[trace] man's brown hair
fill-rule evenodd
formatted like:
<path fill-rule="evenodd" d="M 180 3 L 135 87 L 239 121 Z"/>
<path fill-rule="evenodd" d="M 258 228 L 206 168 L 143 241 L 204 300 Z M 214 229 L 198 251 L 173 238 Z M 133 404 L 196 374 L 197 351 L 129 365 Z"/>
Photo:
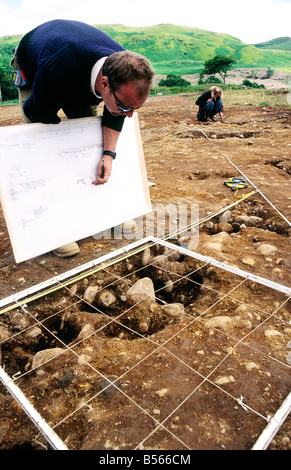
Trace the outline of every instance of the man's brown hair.
<path fill-rule="evenodd" d="M 137 53 L 130 51 L 121 51 L 108 56 L 103 65 L 103 76 L 107 76 L 109 81 L 110 86 L 113 91 L 118 91 L 121 85 L 127 82 L 135 82 L 137 85 L 137 89 L 140 97 L 147 95 L 151 90 L 154 71 L 149 60 L 145 57 Z"/>

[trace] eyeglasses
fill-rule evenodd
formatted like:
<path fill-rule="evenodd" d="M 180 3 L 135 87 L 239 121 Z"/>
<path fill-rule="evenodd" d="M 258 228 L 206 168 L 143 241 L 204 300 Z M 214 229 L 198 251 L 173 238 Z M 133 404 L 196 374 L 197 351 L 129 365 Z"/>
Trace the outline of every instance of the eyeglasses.
<path fill-rule="evenodd" d="M 111 90 L 114 96 L 116 103 L 117 106 L 119 110 L 125 113 L 129 112 L 134 111 L 140 108 L 142 106 L 134 108 L 128 107 L 122 104 L 117 97 L 113 89 L 111 87 Z"/>

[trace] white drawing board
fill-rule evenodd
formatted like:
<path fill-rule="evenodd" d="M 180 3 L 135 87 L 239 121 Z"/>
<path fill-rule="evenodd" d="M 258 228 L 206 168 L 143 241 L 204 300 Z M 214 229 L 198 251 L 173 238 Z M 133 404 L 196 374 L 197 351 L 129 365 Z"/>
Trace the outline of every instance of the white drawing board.
<path fill-rule="evenodd" d="M 102 155 L 103 146 L 101 118 L 86 118 L 63 121 L 57 125 L 35 124 L 0 127 L 0 193 L 2 206 L 16 262 L 21 262 L 50 251 L 68 243 L 88 237 L 145 214 L 151 211 L 151 205 L 137 113 L 131 118 L 126 118 L 116 149 L 117 153 L 110 179 L 106 184 L 97 186 L 92 184 L 97 174 L 97 167 Z"/>

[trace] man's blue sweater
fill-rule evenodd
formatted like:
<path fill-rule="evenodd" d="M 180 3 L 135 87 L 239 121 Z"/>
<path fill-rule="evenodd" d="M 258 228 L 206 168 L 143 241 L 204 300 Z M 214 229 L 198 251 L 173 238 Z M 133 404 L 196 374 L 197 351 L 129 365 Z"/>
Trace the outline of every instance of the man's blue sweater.
<path fill-rule="evenodd" d="M 102 100 L 93 95 L 90 88 L 91 72 L 94 65 L 101 58 L 125 49 L 103 32 L 94 27 L 81 22 L 65 20 L 53 20 L 39 26 L 24 36 L 19 45 L 17 53 L 18 62 L 33 90 L 33 94 L 25 101 L 23 108 L 26 115 L 32 122 L 55 123 L 61 121 L 56 112 L 68 105 L 98 105 Z M 123 116 L 112 116 L 105 107 L 102 124 L 120 131 L 124 120 Z"/>

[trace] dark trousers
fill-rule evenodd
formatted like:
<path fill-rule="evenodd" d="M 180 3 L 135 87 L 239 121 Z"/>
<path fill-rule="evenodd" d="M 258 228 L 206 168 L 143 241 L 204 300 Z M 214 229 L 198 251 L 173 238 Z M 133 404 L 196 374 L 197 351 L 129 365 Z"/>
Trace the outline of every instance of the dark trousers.
<path fill-rule="evenodd" d="M 220 99 L 216 101 L 210 101 L 204 104 L 205 105 L 200 105 L 199 110 L 197 114 L 197 119 L 200 121 L 205 121 L 208 117 L 212 118 L 213 117 L 222 110 L 223 106 L 223 104 L 221 100 Z"/>

